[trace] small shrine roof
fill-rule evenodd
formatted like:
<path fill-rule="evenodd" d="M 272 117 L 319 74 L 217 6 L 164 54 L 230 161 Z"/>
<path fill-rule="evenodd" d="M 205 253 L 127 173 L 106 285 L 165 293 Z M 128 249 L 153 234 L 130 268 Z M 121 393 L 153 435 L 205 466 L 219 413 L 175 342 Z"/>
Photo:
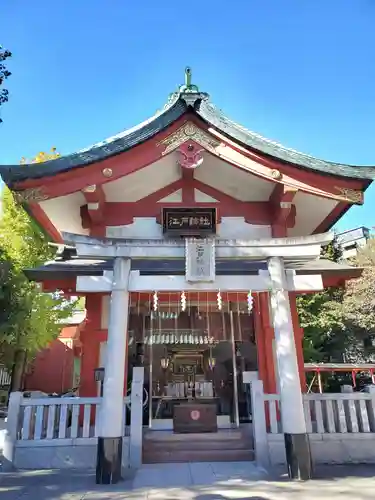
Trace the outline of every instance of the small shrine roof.
<path fill-rule="evenodd" d="M 230 119 L 210 101 L 208 93 L 200 92 L 196 85 L 191 84 L 191 70 L 187 67 L 185 84 L 176 92 L 170 95 L 168 102 L 164 108 L 149 119 L 138 125 L 78 152 L 39 164 L 17 165 L 0 165 L 0 173 L 5 183 L 11 186 L 18 182 L 30 179 L 42 178 L 64 172 L 103 160 L 126 151 L 139 144 L 143 143 L 163 130 L 189 111 L 226 136 L 247 148 L 301 168 L 325 174 L 357 179 L 370 180 L 375 179 L 375 167 L 356 166 L 326 161 L 314 157 L 285 147 L 258 134 L 249 130 Z"/>

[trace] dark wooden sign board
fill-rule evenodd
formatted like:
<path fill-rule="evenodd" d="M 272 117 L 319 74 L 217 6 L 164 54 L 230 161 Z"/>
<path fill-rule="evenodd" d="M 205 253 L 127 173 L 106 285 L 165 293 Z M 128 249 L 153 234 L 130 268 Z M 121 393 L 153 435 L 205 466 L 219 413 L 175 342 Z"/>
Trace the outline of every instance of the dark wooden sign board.
<path fill-rule="evenodd" d="M 191 236 L 202 236 L 216 233 L 216 208 L 163 208 L 162 210 L 163 232 L 168 235 Z"/>
<path fill-rule="evenodd" d="M 174 433 L 202 433 L 217 432 L 217 416 L 216 414 L 217 408 L 215 404 L 202 404 L 191 402 L 193 403 L 186 403 L 174 406 L 173 415 L 173 429 Z"/>

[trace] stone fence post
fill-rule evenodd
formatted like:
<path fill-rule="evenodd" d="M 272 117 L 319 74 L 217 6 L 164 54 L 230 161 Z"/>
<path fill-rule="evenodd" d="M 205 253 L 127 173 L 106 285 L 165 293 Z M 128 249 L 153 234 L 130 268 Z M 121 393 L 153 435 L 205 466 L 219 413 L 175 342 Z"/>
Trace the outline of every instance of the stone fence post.
<path fill-rule="evenodd" d="M 369 385 L 366 385 L 364 388 L 364 392 L 368 393 L 372 395 L 372 397 L 375 397 L 375 385 L 373 384 Z"/>
<path fill-rule="evenodd" d="M 350 385 L 341 385 L 340 388 L 340 392 L 343 393 L 353 393 L 353 387 Z"/>
<path fill-rule="evenodd" d="M 370 427 L 371 431 L 374 432 L 375 430 L 375 384 L 370 384 L 372 385 L 366 385 L 364 388 L 364 392 L 370 394 L 371 396 L 371 400 L 366 401 L 367 410 Z"/>
<path fill-rule="evenodd" d="M 131 388 L 131 408 L 130 431 L 129 462 L 130 468 L 137 468 L 141 466 L 142 462 L 142 451 L 143 429 L 143 396 L 144 374 L 144 367 L 135 367 L 133 370 L 133 376 Z M 148 404 L 152 404 L 151 398 Z"/>
<path fill-rule="evenodd" d="M 13 469 L 14 465 L 15 451 L 16 442 L 17 438 L 18 424 L 20 411 L 20 407 L 23 396 L 23 392 L 12 392 L 10 396 L 8 408 L 8 414 L 7 418 L 5 435 L 4 444 L 3 457 L 4 455 L 3 470 L 5 471 Z"/>
<path fill-rule="evenodd" d="M 268 468 L 270 463 L 269 450 L 267 434 L 265 408 L 263 382 L 260 380 L 252 380 L 250 384 L 252 414 L 253 432 L 255 455 L 257 463 L 263 467 Z"/>

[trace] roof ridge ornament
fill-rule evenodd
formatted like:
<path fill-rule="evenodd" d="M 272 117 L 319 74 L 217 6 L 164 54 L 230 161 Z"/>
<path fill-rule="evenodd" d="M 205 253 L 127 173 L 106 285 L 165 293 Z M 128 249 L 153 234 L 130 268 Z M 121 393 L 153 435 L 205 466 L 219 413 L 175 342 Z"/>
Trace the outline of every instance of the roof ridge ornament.
<path fill-rule="evenodd" d="M 200 91 L 198 86 L 192 83 L 192 70 L 188 65 L 185 69 L 185 80 L 184 84 L 178 86 L 178 90 L 169 94 L 168 100 L 164 108 L 165 110 L 175 104 L 178 99 L 184 100 L 187 105 L 193 107 L 197 101 L 205 100 L 206 102 L 209 98 L 209 94 L 204 92 Z"/>
<path fill-rule="evenodd" d="M 185 70 L 185 84 L 180 86 L 179 91 L 180 95 L 182 93 L 200 93 L 198 85 L 192 84 L 192 71 L 190 67 L 186 67 Z"/>

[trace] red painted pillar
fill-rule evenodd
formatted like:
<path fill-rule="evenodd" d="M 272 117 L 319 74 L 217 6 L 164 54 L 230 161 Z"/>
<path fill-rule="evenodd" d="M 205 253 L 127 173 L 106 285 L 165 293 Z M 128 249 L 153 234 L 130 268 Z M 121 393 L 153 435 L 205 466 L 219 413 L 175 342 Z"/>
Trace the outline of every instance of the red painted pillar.
<path fill-rule="evenodd" d="M 82 350 L 81 363 L 80 389 L 79 394 L 84 397 L 97 397 L 97 384 L 94 378 L 94 370 L 98 367 L 99 361 L 99 355 L 100 343 L 94 331 L 86 330 L 81 333 Z"/>
<path fill-rule="evenodd" d="M 80 338 L 82 345 L 80 384 L 80 395 L 86 397 L 93 397 L 97 396 L 97 384 L 94 378 L 94 371 L 99 365 L 99 359 L 101 336 L 100 338 L 101 315 L 102 294 L 89 294 L 86 298 L 86 304 L 87 316 L 84 327 L 80 334 Z"/>
<path fill-rule="evenodd" d="M 263 382 L 264 392 L 272 394 L 276 393 L 276 378 L 273 351 L 273 346 L 274 332 L 270 321 L 269 306 L 269 296 L 268 292 L 262 292 L 257 295 L 257 299 L 255 303 L 255 330 L 257 343 L 258 357 L 258 365 L 259 377 Z M 266 422 L 267 426 L 269 426 L 270 417 L 268 403 L 265 404 Z"/>
<path fill-rule="evenodd" d="M 304 394 L 307 390 L 306 385 L 306 376 L 304 368 L 303 342 L 303 329 L 300 327 L 296 301 L 296 292 L 289 292 L 289 297 L 291 312 L 294 334 L 296 349 L 297 360 L 299 369 L 300 382 L 301 386 L 301 390 Z"/>
<path fill-rule="evenodd" d="M 273 345 L 274 337 L 274 331 L 271 323 L 269 303 L 269 296 L 268 292 L 263 292 L 259 294 L 259 296 L 263 327 L 264 343 L 266 364 L 267 374 L 267 386 L 265 386 L 265 392 L 270 393 L 276 393 L 276 375 L 274 361 Z"/>
<path fill-rule="evenodd" d="M 267 369 L 265 349 L 265 338 L 263 324 L 262 313 L 260 303 L 260 294 L 256 294 L 254 298 L 254 307 L 253 311 L 254 319 L 254 325 L 256 341 L 258 362 L 258 369 L 259 379 L 263 381 L 264 388 L 268 387 L 267 373 Z"/>

